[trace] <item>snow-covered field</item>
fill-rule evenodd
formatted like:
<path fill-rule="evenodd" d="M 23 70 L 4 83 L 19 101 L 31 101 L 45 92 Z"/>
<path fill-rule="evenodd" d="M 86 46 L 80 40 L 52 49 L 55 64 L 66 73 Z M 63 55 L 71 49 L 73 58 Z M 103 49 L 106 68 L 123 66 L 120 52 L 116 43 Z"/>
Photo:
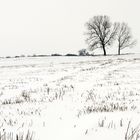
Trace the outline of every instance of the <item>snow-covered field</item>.
<path fill-rule="evenodd" d="M 79 140 L 105 140 L 103 139 L 112 140 L 138 140 L 140 137 L 139 133 L 140 129 L 139 124 L 140 126 L 140 55 L 135 55 L 108 56 L 82 57 L 55 57 L 33 58 L 20 58 L 0 59 L 0 140 Z"/>

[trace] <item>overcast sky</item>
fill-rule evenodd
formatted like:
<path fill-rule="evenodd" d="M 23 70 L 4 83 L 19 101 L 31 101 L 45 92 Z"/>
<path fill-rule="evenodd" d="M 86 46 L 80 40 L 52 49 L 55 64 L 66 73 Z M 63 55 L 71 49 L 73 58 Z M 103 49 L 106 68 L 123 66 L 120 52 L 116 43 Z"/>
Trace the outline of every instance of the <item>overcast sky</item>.
<path fill-rule="evenodd" d="M 137 47 L 133 48 L 133 52 L 140 52 L 139 39 L 140 41 L 140 0 L 0 0 L 0 56 L 12 55 L 29 54 L 48 54 L 57 52 L 60 53 L 70 53 L 75 52 L 82 48 L 86 48 L 87 46 L 85 43 L 85 37 L 83 34 L 85 30 L 84 24 L 92 17 L 96 15 L 106 15 L 110 16 L 111 20 L 114 21 L 127 22 L 132 29 L 133 37 L 137 38 L 138 42 Z"/>

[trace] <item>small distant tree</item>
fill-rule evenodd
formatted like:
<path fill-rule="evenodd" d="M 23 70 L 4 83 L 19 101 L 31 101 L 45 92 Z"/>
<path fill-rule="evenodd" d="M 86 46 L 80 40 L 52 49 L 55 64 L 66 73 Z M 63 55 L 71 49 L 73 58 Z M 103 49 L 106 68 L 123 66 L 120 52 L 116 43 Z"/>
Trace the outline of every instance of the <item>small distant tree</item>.
<path fill-rule="evenodd" d="M 86 56 L 88 52 L 87 51 L 86 49 L 82 49 L 80 50 L 79 51 L 79 56 Z"/>
<path fill-rule="evenodd" d="M 131 35 L 131 30 L 126 23 L 118 23 L 118 27 L 119 27 L 117 36 L 118 46 L 118 55 L 120 55 L 122 49 L 126 48 L 127 47 L 134 47 L 132 46 L 136 45 L 136 40 L 133 40 L 132 33 Z"/>
<path fill-rule="evenodd" d="M 109 17 L 107 16 L 94 16 L 93 18 L 89 20 L 90 21 L 86 23 L 87 30 L 86 35 L 88 36 L 86 42 L 87 40 L 87 42 L 89 46 L 90 50 L 94 50 L 98 48 L 102 48 L 103 50 L 104 55 L 106 55 L 106 46 L 108 46 L 112 44 L 115 39 L 117 32 L 117 24 L 114 23 L 114 24 L 111 23 Z"/>

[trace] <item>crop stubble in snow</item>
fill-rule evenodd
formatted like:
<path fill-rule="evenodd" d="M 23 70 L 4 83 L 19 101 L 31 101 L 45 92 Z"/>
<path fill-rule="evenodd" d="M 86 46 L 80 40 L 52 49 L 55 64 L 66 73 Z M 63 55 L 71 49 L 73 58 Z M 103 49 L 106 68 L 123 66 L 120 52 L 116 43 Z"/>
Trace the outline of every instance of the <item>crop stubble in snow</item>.
<path fill-rule="evenodd" d="M 105 136 L 108 139 L 125 139 L 125 135 L 129 120 L 131 123 L 131 127 L 134 128 L 140 123 L 139 119 L 140 105 L 140 55 L 123 55 L 121 56 L 93 57 L 57 57 L 33 58 L 1 59 L 0 62 L 0 140 L 9 139 L 15 139 L 18 137 L 30 137 L 27 139 L 41 139 L 39 140 L 48 139 L 52 140 L 59 139 L 75 139 L 73 140 L 84 139 L 88 140 L 95 139 L 104 139 Z"/>

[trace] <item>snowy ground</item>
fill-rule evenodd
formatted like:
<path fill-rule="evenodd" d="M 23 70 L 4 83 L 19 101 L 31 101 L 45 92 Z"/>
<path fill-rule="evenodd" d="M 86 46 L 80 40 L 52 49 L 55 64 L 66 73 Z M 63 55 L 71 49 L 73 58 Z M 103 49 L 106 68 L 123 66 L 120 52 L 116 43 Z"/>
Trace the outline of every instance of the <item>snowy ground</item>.
<path fill-rule="evenodd" d="M 106 139 L 115 140 L 128 140 L 139 139 L 140 109 L 140 55 L 130 55 L 99 57 L 58 57 L 32 58 L 0 59 L 0 140 L 5 140 L 17 139 L 53 140 L 102 140 Z"/>

